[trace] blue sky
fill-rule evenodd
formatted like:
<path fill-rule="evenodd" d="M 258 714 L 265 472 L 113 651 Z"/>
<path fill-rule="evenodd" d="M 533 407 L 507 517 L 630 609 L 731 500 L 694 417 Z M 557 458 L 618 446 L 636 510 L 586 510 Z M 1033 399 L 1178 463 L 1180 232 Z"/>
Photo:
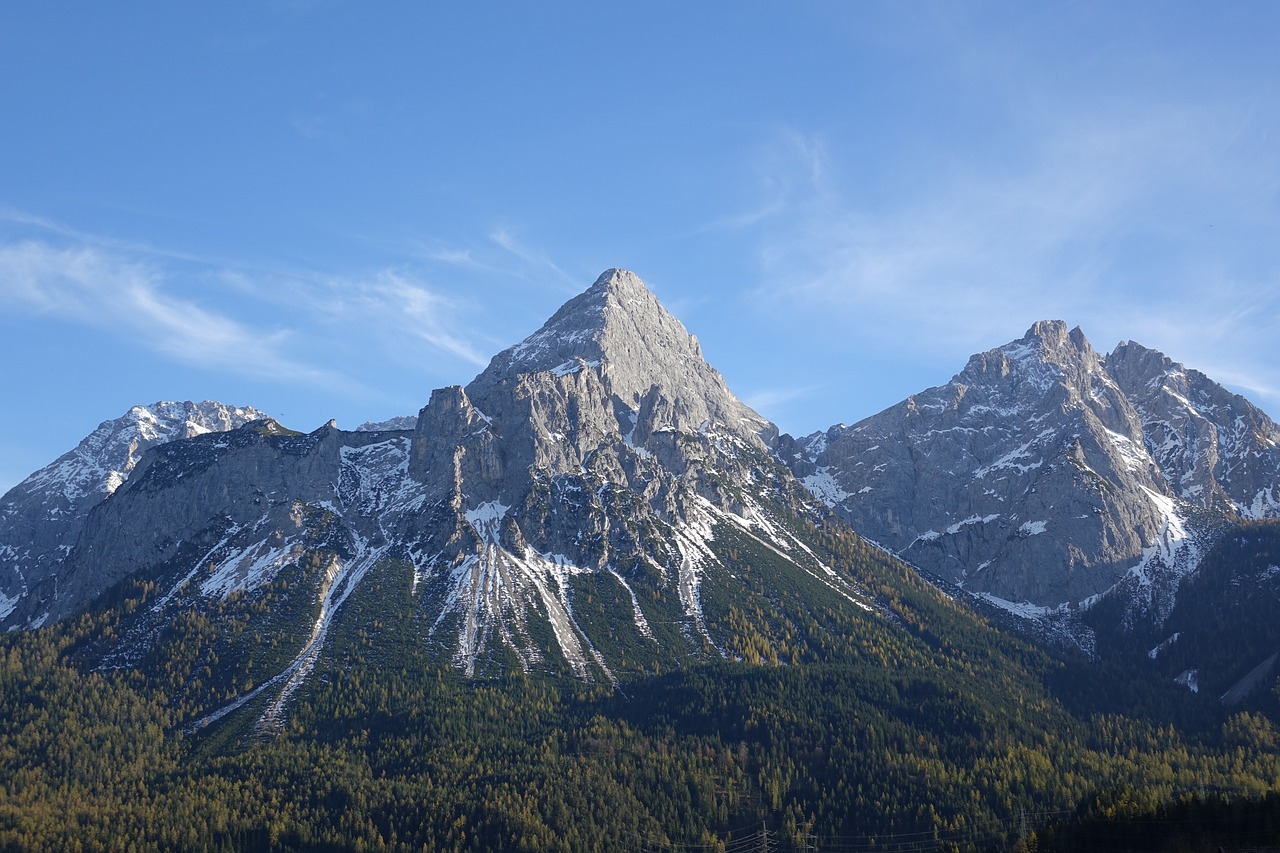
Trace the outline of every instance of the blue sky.
<path fill-rule="evenodd" d="M 0 5 L 0 408 L 0 491 L 71 447 L 100 421 L 156 399 L 214 399 L 256 406 L 305 431 L 334 416 L 344 428 L 418 410 L 435 387 L 468 381 L 494 353 L 530 333 L 562 303 L 611 265 L 635 270 L 697 336 L 736 394 L 797 435 L 862 418 L 955 374 L 969 355 L 1018 337 L 1038 318 L 1078 323 L 1102 352 L 1128 338 L 1159 349 L 1280 414 L 1280 4 L 1254 3 L 576 3 L 39 3 L 20 0 Z"/>

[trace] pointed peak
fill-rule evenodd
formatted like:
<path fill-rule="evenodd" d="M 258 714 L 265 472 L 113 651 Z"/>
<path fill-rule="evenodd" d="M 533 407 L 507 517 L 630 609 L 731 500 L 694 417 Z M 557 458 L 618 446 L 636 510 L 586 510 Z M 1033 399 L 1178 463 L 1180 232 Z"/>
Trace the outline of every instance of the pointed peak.
<path fill-rule="evenodd" d="M 1134 341 L 1129 340 L 1119 343 L 1105 359 L 1106 369 L 1122 386 L 1130 391 L 1145 387 L 1156 387 L 1162 385 L 1168 374 L 1183 374 L 1187 369 L 1181 364 L 1175 362 L 1162 352 L 1145 346 Z"/>
<path fill-rule="evenodd" d="M 639 351 L 644 339 L 659 335 L 669 335 L 677 346 L 681 344 L 700 359 L 697 344 L 675 317 L 667 311 L 639 277 L 630 271 L 612 268 L 600 275 L 592 286 L 562 305 L 540 329 L 520 343 L 498 354 L 475 382 L 486 386 L 481 377 L 491 380 L 527 373 L 564 370 L 580 363 L 597 365 L 611 357 L 610 350 Z"/>
<path fill-rule="evenodd" d="M 634 296 L 651 293 L 643 281 L 634 273 L 628 270 L 620 268 L 611 268 L 601 273 L 587 293 L 602 293 L 623 296 Z"/>
<path fill-rule="evenodd" d="M 614 268 L 605 271 L 590 288 L 569 300 L 534 334 L 495 356 L 486 369 L 467 386 L 466 393 L 480 409 L 498 408 L 487 403 L 491 394 L 506 394 L 503 385 L 522 376 L 547 373 L 561 378 L 593 371 L 605 391 L 634 412 L 654 391 L 666 401 L 678 401 L 683 413 L 677 426 L 695 429 L 707 418 L 755 436 L 773 427 L 731 395 L 719 373 L 706 363 L 697 339 L 659 301 L 639 277 L 630 271 Z"/>
<path fill-rule="evenodd" d="M 1170 361 L 1166 355 L 1160 351 L 1143 345 L 1133 340 L 1128 340 L 1118 343 L 1108 358 L 1116 358 L 1120 359 L 1140 357 L 1153 358 Z"/>
<path fill-rule="evenodd" d="M 627 310 L 662 314 L 669 316 L 654 294 L 636 274 L 625 269 L 611 268 L 600 275 L 590 288 L 568 301 L 553 315 L 541 329 L 517 348 L 521 347 L 552 329 L 573 332 L 584 332 L 602 329 L 606 322 L 605 310 L 614 306 Z"/>

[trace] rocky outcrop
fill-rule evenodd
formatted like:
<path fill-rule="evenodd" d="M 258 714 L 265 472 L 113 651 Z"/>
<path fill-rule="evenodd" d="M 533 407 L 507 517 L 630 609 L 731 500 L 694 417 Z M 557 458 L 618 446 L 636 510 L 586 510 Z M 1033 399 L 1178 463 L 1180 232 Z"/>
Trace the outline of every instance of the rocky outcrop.
<path fill-rule="evenodd" d="M 744 466 L 743 453 L 768 463 L 766 442 L 776 436 L 776 429 L 730 393 L 719 373 L 706 363 L 697 342 L 633 273 L 614 269 L 603 274 L 590 289 L 567 303 L 540 329 L 521 343 L 502 352 L 467 386 L 436 390 L 418 417 L 410 473 L 425 485 L 430 496 L 464 514 L 481 506 L 503 506 L 511 512 L 507 525 L 520 531 L 521 539 L 543 553 L 560 553 L 602 567 L 615 555 L 609 546 L 583 552 L 580 542 L 600 540 L 602 522 L 591 512 L 552 520 L 541 506 L 541 483 L 598 496 L 604 488 L 640 497 L 648 510 L 667 522 L 685 519 L 684 505 L 693 494 L 730 506 L 735 498 L 714 487 L 709 471 L 723 471 L 731 482 Z M 676 479 L 686 477 L 688 482 L 677 488 Z"/>

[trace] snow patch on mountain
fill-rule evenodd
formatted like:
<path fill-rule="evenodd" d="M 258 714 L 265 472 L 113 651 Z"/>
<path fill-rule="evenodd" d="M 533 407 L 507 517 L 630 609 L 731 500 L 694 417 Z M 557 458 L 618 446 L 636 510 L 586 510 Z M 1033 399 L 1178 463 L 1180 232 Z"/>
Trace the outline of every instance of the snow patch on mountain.
<path fill-rule="evenodd" d="M 1110 429 L 1103 430 L 1116 448 L 1123 463 L 1130 471 L 1140 470 L 1142 466 L 1152 463 L 1152 459 L 1145 449 L 1127 437 Z"/>
<path fill-rule="evenodd" d="M 828 466 L 822 466 L 814 473 L 802 478 L 802 482 L 814 496 L 828 506 L 839 504 L 852 495 L 840 487 Z M 871 487 L 865 487 L 865 491 L 869 491 Z"/>
<path fill-rule="evenodd" d="M 502 520 L 506 517 L 510 507 L 494 500 L 482 504 L 476 508 L 465 512 L 464 516 L 476 531 L 482 540 L 490 544 L 497 544 Z"/>
<path fill-rule="evenodd" d="M 283 567 L 299 559 L 305 552 L 302 537 L 294 540 L 288 540 L 274 547 L 265 541 L 256 543 L 245 549 L 233 550 L 200 585 L 202 595 L 226 598 L 234 591 L 259 588 L 272 580 Z"/>
<path fill-rule="evenodd" d="M 973 593 L 974 597 L 1022 619 L 1031 620 L 1038 620 L 1061 611 L 1061 607 L 1047 607 L 1033 604 L 1027 601 L 1019 602 L 1012 602 L 989 593 L 983 592 L 979 593 Z"/>
<path fill-rule="evenodd" d="M 20 600 L 20 596 L 9 597 L 0 591 L 0 620 L 2 620 L 10 614 L 16 607 Z"/>
<path fill-rule="evenodd" d="M 596 663 L 610 680 L 616 680 L 601 656 L 594 648 L 573 617 L 569 581 L 571 576 L 589 571 L 572 564 L 558 555 L 547 556 L 528 548 L 524 555 L 516 555 L 494 544 L 488 544 L 481 553 L 468 556 L 450 572 L 450 593 L 447 604 L 431 629 L 432 633 L 451 615 L 461 615 L 454 663 L 473 677 L 478 663 L 491 642 L 498 642 L 516 653 L 527 672 L 543 660 L 528 631 L 528 605 L 536 602 L 544 608 L 558 646 L 576 678 L 590 679 L 590 663 Z"/>
<path fill-rule="evenodd" d="M 656 642 L 654 635 L 637 597 L 629 583 L 613 568 L 609 567 L 608 571 L 630 596 L 633 608 L 633 616 L 636 625 L 641 634 L 647 638 Z"/>
<path fill-rule="evenodd" d="M 704 499 L 699 499 L 704 511 L 714 518 L 729 522 L 740 528 L 762 545 L 816 579 L 859 608 L 869 611 L 874 610 L 867 597 L 822 560 L 805 544 L 770 521 L 757 505 L 748 501 L 744 514 L 730 512 L 714 505 Z"/>
<path fill-rule="evenodd" d="M 1280 517 L 1280 483 L 1258 491 L 1249 504 L 1235 504 L 1236 511 L 1244 518 L 1252 520 L 1257 520 Z"/>
<path fill-rule="evenodd" d="M 366 541 L 359 541 L 356 557 L 345 562 L 334 555 L 326 567 L 320 592 L 321 606 L 305 646 L 284 672 L 284 682 L 280 691 L 264 711 L 255 729 L 260 732 L 277 730 L 282 722 L 284 710 L 291 696 L 312 672 L 318 660 L 335 615 L 371 568 L 378 563 L 387 550 L 387 546 L 370 548 Z"/>
<path fill-rule="evenodd" d="M 966 526 L 976 524 L 988 524 L 1001 517 L 999 514 L 989 514 L 981 517 L 975 514 L 951 525 L 946 528 L 946 533 L 953 535 L 958 533 Z"/>
<path fill-rule="evenodd" d="M 1029 449 L 1037 442 L 1035 438 L 1007 453 L 990 465 L 979 468 L 973 472 L 973 476 L 978 479 L 985 478 L 990 472 L 1006 469 L 1015 470 L 1023 474 L 1043 466 L 1043 458 L 1039 459 L 1032 463 L 1026 464 L 1019 461 L 1033 456 Z"/>
<path fill-rule="evenodd" d="M 1181 637 L 1181 632 L 1176 632 L 1148 651 L 1148 657 L 1152 660 L 1156 660 L 1160 654 L 1175 643 Z"/>
<path fill-rule="evenodd" d="M 673 528 L 673 538 L 681 556 L 681 560 L 677 575 L 677 591 L 685 615 L 693 621 L 700 635 L 709 643 L 715 645 L 706 626 L 701 601 L 701 591 L 702 573 L 709 564 L 720 564 L 709 544 L 714 541 L 714 535 L 709 518 L 694 518 L 688 523 Z"/>
<path fill-rule="evenodd" d="M 601 365 L 599 359 L 586 360 L 582 358 L 575 358 L 564 362 L 551 369 L 552 373 L 559 377 L 567 376 L 588 368 L 597 368 Z"/>

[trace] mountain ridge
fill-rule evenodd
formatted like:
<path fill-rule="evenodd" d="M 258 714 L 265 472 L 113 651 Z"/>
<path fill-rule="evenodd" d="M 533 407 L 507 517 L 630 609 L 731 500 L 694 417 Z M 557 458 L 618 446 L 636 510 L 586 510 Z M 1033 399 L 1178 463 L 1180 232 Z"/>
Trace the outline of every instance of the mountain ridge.
<path fill-rule="evenodd" d="M 159 402 L 134 406 L 117 419 L 104 421 L 74 448 L 32 474 L 0 497 L 0 625 L 28 593 L 42 584 L 52 569 L 62 539 L 74 539 L 91 511 L 124 484 L 149 448 L 174 440 L 231 429 L 265 416 L 253 407 L 236 407 L 212 401 Z M 50 540 L 50 523 L 57 527 Z"/>
<path fill-rule="evenodd" d="M 887 615 L 883 601 L 813 548 L 813 530 L 840 516 L 859 533 L 947 587 L 1022 615 L 1079 626 L 1074 608 L 1124 594 L 1129 616 L 1159 622 L 1174 606 L 1178 586 L 1225 526 L 1275 504 L 1277 427 L 1258 410 L 1201 375 L 1131 341 L 1101 356 L 1080 329 L 1055 320 L 1035 322 L 1022 338 L 971 357 L 949 384 L 919 392 L 876 416 L 797 440 L 783 434 L 732 394 L 695 339 L 632 272 L 611 268 L 521 342 L 498 353 L 468 385 L 436 389 L 418 415 L 344 431 L 329 423 L 307 434 L 295 433 L 247 408 L 207 415 L 212 426 L 175 427 L 116 455 L 128 462 L 71 528 L 47 517 L 44 546 L 40 584 L 0 586 L 0 624 L 11 629 L 67 618 L 131 576 L 154 578 L 159 596 L 113 660 L 137 660 L 176 611 L 262 595 L 299 571 L 287 610 L 309 627 L 268 684 L 305 682 L 336 616 L 359 585 L 399 564 L 409 571 L 409 592 L 432 617 L 424 638 L 470 677 L 514 666 L 614 682 L 618 668 L 733 654 L 743 624 L 732 607 L 708 613 L 705 595 L 731 596 L 743 547 L 864 613 Z M 602 595 L 614 610 L 584 616 Z M 1250 466 L 1233 463 L 1240 452 L 1252 453 Z"/>

